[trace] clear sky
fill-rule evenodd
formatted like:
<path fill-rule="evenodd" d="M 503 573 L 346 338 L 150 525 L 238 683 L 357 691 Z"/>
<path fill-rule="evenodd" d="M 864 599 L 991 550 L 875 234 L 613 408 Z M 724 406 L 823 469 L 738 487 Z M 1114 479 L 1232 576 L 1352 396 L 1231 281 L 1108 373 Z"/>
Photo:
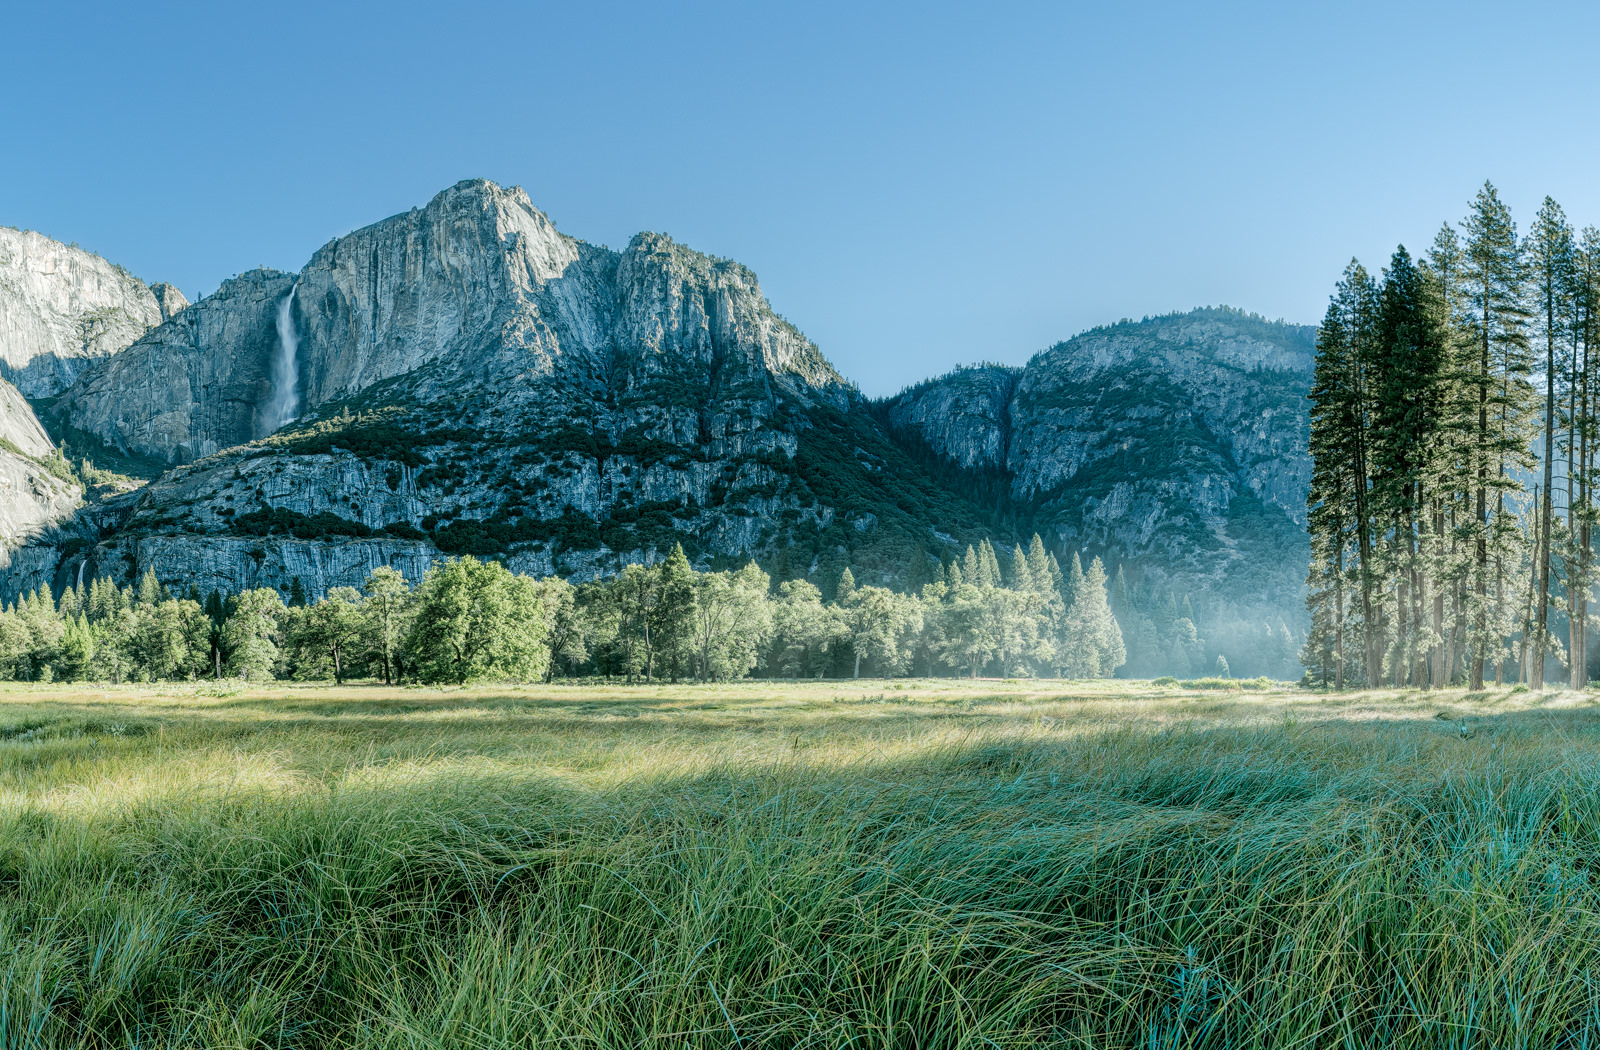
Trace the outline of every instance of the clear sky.
<path fill-rule="evenodd" d="M 298 270 L 327 239 L 413 206 L 465 176 L 522 185 L 565 233 L 618 247 L 644 228 L 752 266 L 772 303 L 869 394 L 879 395 L 962 362 L 1023 362 L 1035 351 L 1094 324 L 1219 302 L 1311 324 L 1321 317 L 1332 282 L 1352 254 L 1376 269 L 1400 241 L 1421 249 L 1442 220 L 1457 220 L 1485 177 L 1499 185 L 1524 229 L 1546 192 L 1579 224 L 1600 223 L 1600 17 L 1588 5 L 1343 3 L 826 4 L 702 4 L 326 3 L 2 5 L 0 20 L 0 222 L 83 244 L 150 280 L 172 280 L 192 298 L 256 264 Z"/>

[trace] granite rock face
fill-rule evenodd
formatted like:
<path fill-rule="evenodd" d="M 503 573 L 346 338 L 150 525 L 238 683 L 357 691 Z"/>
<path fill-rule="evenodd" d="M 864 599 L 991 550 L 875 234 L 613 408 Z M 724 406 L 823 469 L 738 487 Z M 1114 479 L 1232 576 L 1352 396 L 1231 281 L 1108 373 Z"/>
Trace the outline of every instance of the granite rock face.
<path fill-rule="evenodd" d="M 57 544 L 57 527 L 71 521 L 82 503 L 83 489 L 63 476 L 59 465 L 51 463 L 56 454 L 53 444 L 21 393 L 11 384 L 0 379 L 0 590 L 9 598 L 16 596 L 2 581 L 11 576 L 40 582 L 36 569 L 53 567 L 52 553 Z"/>
<path fill-rule="evenodd" d="M 181 464 L 262 435 L 267 430 L 259 408 L 270 398 L 273 355 L 281 350 L 276 310 L 293 288 L 301 413 L 400 378 L 421 399 L 492 391 L 516 398 L 549 384 L 596 392 L 658 378 L 736 367 L 761 369 L 765 381 L 789 394 L 840 399 L 843 382 L 810 343 L 772 313 L 748 269 L 691 252 L 658 235 L 641 234 L 620 254 L 561 235 L 521 190 L 474 179 L 437 195 L 428 205 L 357 231 L 323 246 L 298 275 L 259 270 L 234 279 L 79 382 L 62 400 L 63 422 L 124 452 Z"/>
<path fill-rule="evenodd" d="M 1296 623 L 1307 556 L 1304 523 L 1310 472 L 1307 395 L 1313 366 L 1314 330 L 1226 309 L 1204 309 L 1095 329 L 1036 354 L 1007 389 L 1007 370 L 968 369 L 910 389 L 887 403 L 888 418 L 903 436 L 925 443 L 954 464 L 971 469 L 1003 466 L 1014 500 L 1065 549 L 1089 550 L 1139 567 L 1157 585 L 1210 594 L 1243 607 L 1254 603 Z M 1005 406 L 995 404 L 1009 388 Z"/>
<path fill-rule="evenodd" d="M 298 576 L 309 594 L 361 581 L 374 563 L 395 563 L 419 572 L 428 555 L 494 554 L 525 570 L 593 577 L 631 559 L 656 559 L 681 542 L 700 563 L 769 550 L 783 530 L 815 534 L 835 523 L 873 537 L 894 526 L 864 507 L 852 512 L 821 502 L 801 475 L 802 445 L 842 440 L 858 427 L 843 469 L 864 478 L 893 446 L 871 428 L 866 403 L 799 332 L 772 312 L 752 271 L 645 232 L 617 252 L 564 236 L 517 190 L 478 180 L 456 184 L 425 205 L 325 244 L 298 274 L 254 270 L 230 281 L 83 376 L 55 405 L 57 423 L 123 453 L 163 461 L 171 469 L 95 526 L 96 549 L 78 549 L 48 572 L 65 580 L 89 563 L 93 572 L 131 577 L 151 564 L 180 584 L 185 565 L 230 588 Z M 287 302 L 296 351 L 299 420 L 270 435 L 264 413 L 274 394 L 274 365 L 284 350 L 280 311 Z M 898 527 L 926 530 L 903 512 Z"/>
<path fill-rule="evenodd" d="M 186 300 L 171 285 L 158 285 L 159 293 L 123 269 L 94 254 L 33 232 L 0 227 L 0 374 L 31 398 L 44 398 L 60 393 L 92 364 L 129 346 L 154 326 L 180 311 Z"/>
<path fill-rule="evenodd" d="M 161 314 L 161 321 L 169 320 L 191 304 L 177 287 L 165 282 L 158 282 L 149 286 L 152 293 L 155 297 Z"/>
<path fill-rule="evenodd" d="M 956 370 L 943 377 L 921 383 L 893 399 L 889 404 L 889 424 L 902 434 L 915 434 L 935 452 L 964 469 L 1004 470 L 1007 466 L 1011 425 L 1011 405 L 1021 370 L 996 365 Z"/>
<path fill-rule="evenodd" d="M 294 275 L 268 270 L 255 270 L 224 282 L 216 293 L 185 309 L 124 350 L 87 371 L 56 403 L 57 416 L 66 426 L 95 437 L 120 452 L 175 463 L 187 462 L 254 438 L 262 427 L 260 414 L 272 391 L 272 359 L 278 348 L 275 321 L 278 305 L 294 285 Z"/>

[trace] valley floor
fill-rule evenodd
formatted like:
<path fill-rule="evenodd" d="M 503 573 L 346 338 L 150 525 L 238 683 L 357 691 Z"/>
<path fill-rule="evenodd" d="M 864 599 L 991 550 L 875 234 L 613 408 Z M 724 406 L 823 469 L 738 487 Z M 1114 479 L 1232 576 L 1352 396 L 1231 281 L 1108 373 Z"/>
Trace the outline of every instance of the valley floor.
<path fill-rule="evenodd" d="M 435 690 L 370 686 L 0 686 L 0 1047 L 282 1047 L 1594 1046 L 1600 1038 L 1600 694 L 1199 691 L 1141 682 L 868 681 L 661 687 L 581 685 Z"/>

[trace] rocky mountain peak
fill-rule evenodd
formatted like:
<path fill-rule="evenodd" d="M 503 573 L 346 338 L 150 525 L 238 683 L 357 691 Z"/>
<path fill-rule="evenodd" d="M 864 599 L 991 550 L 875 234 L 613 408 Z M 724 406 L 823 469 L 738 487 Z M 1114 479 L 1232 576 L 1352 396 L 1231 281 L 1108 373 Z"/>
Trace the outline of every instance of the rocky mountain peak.
<path fill-rule="evenodd" d="M 847 386 L 812 344 L 773 313 L 750 269 L 698 253 L 658 234 L 641 234 L 620 254 L 561 234 L 520 188 L 504 189 L 486 180 L 465 180 L 443 191 L 426 204 L 329 241 L 296 276 L 255 270 L 179 314 L 82 381 L 60 402 L 63 422 L 125 452 L 181 463 L 259 436 L 262 405 L 273 395 L 273 357 L 284 345 L 277 309 L 294 289 L 288 319 L 296 345 L 296 400 L 301 415 L 327 403 L 355 397 L 378 384 L 401 382 L 418 401 L 494 388 L 509 397 L 519 384 L 549 381 L 570 388 L 640 390 L 652 384 L 711 375 L 714 387 L 768 385 L 797 397 L 838 401 Z"/>

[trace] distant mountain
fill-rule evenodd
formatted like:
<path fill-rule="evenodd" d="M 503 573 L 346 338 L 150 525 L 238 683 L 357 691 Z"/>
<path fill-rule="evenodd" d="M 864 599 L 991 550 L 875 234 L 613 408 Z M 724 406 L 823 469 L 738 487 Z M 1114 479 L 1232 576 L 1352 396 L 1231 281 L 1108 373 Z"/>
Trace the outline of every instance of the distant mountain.
<path fill-rule="evenodd" d="M 1226 632 L 1298 626 L 1303 617 L 1302 589 L 1310 550 L 1304 528 L 1309 478 L 1307 395 L 1313 366 L 1315 330 L 1224 308 L 1209 308 L 1098 328 L 1044 350 L 1020 370 L 991 367 L 964 369 L 915 386 L 881 405 L 879 411 L 903 445 L 924 448 L 972 474 L 974 483 L 1002 478 L 1018 519 L 1030 522 L 1062 547 L 1103 554 L 1110 566 L 1121 566 L 1145 601 L 1172 596 L 1202 603 L 1201 626 Z"/>
<path fill-rule="evenodd" d="M 502 558 L 516 570 L 590 578 L 681 545 L 702 566 L 758 558 L 780 577 L 808 576 L 829 592 L 846 564 L 858 578 L 913 587 L 985 534 L 1006 545 L 1040 530 L 1063 559 L 1076 549 L 1105 555 L 1143 600 L 1197 601 L 1205 625 L 1296 619 L 1304 570 L 1305 396 L 1311 364 L 1311 330 L 1211 309 L 1094 330 L 1043 352 L 1025 367 L 962 369 L 875 404 L 846 383 L 811 342 L 770 308 L 752 271 L 645 232 L 619 252 L 562 235 L 521 190 L 471 179 L 408 211 L 329 242 L 297 273 L 251 270 L 185 310 L 98 258 L 39 239 L 25 256 L 0 256 L 0 286 L 34 289 L 0 303 L 9 339 L 0 354 L 29 384 L 42 419 L 73 456 L 147 478 L 142 488 L 98 483 L 82 510 L 52 516 L 8 539 L 13 565 L 0 573 L 0 597 L 101 574 L 129 581 L 150 567 L 167 583 L 228 592 L 261 585 L 316 594 L 392 564 L 414 578 L 439 557 L 465 553 Z M 73 343 L 60 333 L 104 322 L 104 334 Z"/>

